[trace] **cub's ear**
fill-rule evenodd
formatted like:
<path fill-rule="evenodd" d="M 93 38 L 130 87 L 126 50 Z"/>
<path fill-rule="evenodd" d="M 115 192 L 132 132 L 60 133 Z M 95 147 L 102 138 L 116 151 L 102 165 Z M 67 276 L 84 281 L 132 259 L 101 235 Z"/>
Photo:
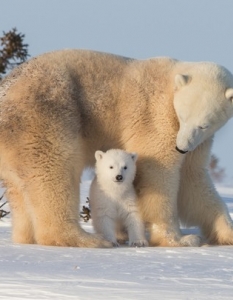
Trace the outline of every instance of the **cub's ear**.
<path fill-rule="evenodd" d="M 180 74 L 176 74 L 175 77 L 175 87 L 178 89 L 188 84 L 191 80 L 191 76 L 189 75 Z"/>
<path fill-rule="evenodd" d="M 131 156 L 134 162 L 136 162 L 136 161 L 138 157 L 137 153 L 131 153 Z"/>
<path fill-rule="evenodd" d="M 102 159 L 104 154 L 104 152 L 99 150 L 98 149 L 95 153 L 95 157 L 96 161 L 98 161 Z"/>
<path fill-rule="evenodd" d="M 231 88 L 230 88 L 226 90 L 225 94 L 226 98 L 232 102 L 233 104 L 233 89 Z"/>

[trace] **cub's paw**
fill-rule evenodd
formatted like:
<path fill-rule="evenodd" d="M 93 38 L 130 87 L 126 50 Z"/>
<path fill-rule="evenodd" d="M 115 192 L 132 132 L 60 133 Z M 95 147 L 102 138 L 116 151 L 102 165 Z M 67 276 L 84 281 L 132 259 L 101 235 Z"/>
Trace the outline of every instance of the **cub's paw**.
<path fill-rule="evenodd" d="M 120 247 L 120 244 L 116 241 L 117 242 L 112 242 L 112 246 L 115 247 Z"/>
<path fill-rule="evenodd" d="M 180 246 L 187 247 L 197 247 L 201 246 L 202 241 L 201 237 L 200 237 L 196 235 L 187 235 L 183 236 L 180 240 Z"/>
<path fill-rule="evenodd" d="M 116 237 L 109 237 L 108 235 L 108 238 L 105 234 L 105 237 L 103 234 L 103 238 L 108 241 L 111 245 L 113 247 L 119 247 L 120 245 L 116 239 L 114 238 Z"/>
<path fill-rule="evenodd" d="M 124 245 L 127 241 L 127 239 L 117 239 L 117 243 L 120 245 Z"/>
<path fill-rule="evenodd" d="M 148 246 L 148 244 L 147 240 L 138 240 L 134 241 L 130 241 L 129 244 L 130 247 L 144 247 Z"/>
<path fill-rule="evenodd" d="M 112 248 L 112 244 L 108 241 L 98 235 L 94 234 L 91 234 L 91 238 L 87 240 L 87 245 L 84 245 L 84 247 L 97 248 Z"/>

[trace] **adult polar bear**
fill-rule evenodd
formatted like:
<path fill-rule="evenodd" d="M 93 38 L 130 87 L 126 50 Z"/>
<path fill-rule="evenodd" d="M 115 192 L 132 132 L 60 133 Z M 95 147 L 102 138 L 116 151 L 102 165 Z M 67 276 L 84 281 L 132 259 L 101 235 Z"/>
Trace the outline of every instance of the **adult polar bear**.
<path fill-rule="evenodd" d="M 0 170 L 12 211 L 13 225 L 13 241 L 20 243 L 35 243 L 49 245 L 91 247 L 108 246 L 108 243 L 93 235 L 85 233 L 79 225 L 78 208 L 78 189 L 80 176 L 84 167 L 94 165 L 94 152 L 99 149 L 104 151 L 113 148 L 120 148 L 139 153 L 138 170 L 135 183 L 140 211 L 145 222 L 150 226 L 150 245 L 175 246 L 198 246 L 200 242 L 199 238 L 193 235 L 183 236 L 179 228 L 179 219 L 185 224 L 199 226 L 208 242 L 219 244 L 233 244 L 233 227 L 228 211 L 213 186 L 206 169 L 208 164 L 213 135 L 233 114 L 233 76 L 224 68 L 212 63 L 190 63 L 164 58 L 158 58 L 140 61 L 102 53 L 82 50 L 65 50 L 46 54 L 33 59 L 17 68 L 1 82 L 0 93 Z"/>

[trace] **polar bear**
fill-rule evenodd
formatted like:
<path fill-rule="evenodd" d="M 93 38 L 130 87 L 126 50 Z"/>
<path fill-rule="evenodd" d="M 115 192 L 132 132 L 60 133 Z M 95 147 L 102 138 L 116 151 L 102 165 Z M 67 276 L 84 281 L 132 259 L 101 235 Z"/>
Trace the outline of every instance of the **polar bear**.
<path fill-rule="evenodd" d="M 136 195 L 133 183 L 136 171 L 136 167 L 137 153 L 131 153 L 118 149 L 111 149 L 106 152 L 100 151 L 95 151 L 96 165 L 96 175 L 91 185 L 89 198 L 92 218 L 92 223 L 97 233 L 102 234 L 105 239 L 109 241 L 115 246 L 119 246 L 117 239 L 117 233 L 123 229 L 125 229 L 128 234 L 129 240 L 129 246 L 134 246 L 139 247 L 147 245 L 147 241 L 144 235 L 144 226 L 139 213 L 136 201 Z"/>
<path fill-rule="evenodd" d="M 95 164 L 94 153 L 99 149 L 103 151 L 113 148 L 117 148 L 138 154 L 136 178 L 134 182 L 138 199 L 138 207 L 144 221 L 148 224 L 150 246 L 200 246 L 200 239 L 194 235 L 183 235 L 179 225 L 180 221 L 188 226 L 198 226 L 207 242 L 211 244 L 233 244 L 233 226 L 228 210 L 215 189 L 207 170 L 214 133 L 233 116 L 233 76 L 226 68 L 210 62 L 186 62 L 164 57 L 138 60 L 87 50 L 63 50 L 45 54 L 32 59 L 13 70 L 0 84 L 0 174 L 6 189 L 12 213 L 13 242 L 80 247 L 109 247 L 110 243 L 84 231 L 79 224 L 79 186 L 81 174 L 84 168 Z"/>

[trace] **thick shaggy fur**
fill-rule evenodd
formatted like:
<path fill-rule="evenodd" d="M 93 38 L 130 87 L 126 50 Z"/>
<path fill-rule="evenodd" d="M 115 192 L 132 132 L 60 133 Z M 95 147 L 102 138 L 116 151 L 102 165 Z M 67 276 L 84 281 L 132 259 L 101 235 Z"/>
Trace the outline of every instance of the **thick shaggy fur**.
<path fill-rule="evenodd" d="M 150 245 L 175 246 L 197 246 L 200 242 L 197 236 L 183 236 L 179 228 L 179 220 L 189 225 L 199 226 L 208 242 L 219 244 L 233 244 L 233 229 L 229 214 L 223 202 L 215 190 L 207 170 L 213 134 L 219 128 L 232 116 L 233 80 L 232 75 L 224 68 L 211 63 L 187 63 L 165 58 L 158 58 L 141 61 L 96 52 L 79 50 L 66 50 L 45 54 L 33 59 L 17 68 L 1 82 L 0 91 L 0 173 L 5 185 L 12 212 L 13 226 L 13 240 L 18 243 L 35 243 L 47 245 L 90 247 L 108 246 L 109 243 L 83 231 L 79 224 L 79 184 L 81 174 L 85 166 L 95 166 L 94 152 L 99 149 L 105 151 L 111 148 L 118 148 L 139 154 L 135 183 L 140 212 L 145 222 L 150 224 Z M 208 124 L 201 124 L 206 117 Z"/>
<path fill-rule="evenodd" d="M 137 156 L 135 153 L 131 153 L 118 149 L 111 149 L 106 152 L 96 151 L 95 155 L 96 159 L 96 176 L 91 184 L 90 193 L 90 202 L 92 221 L 94 227 L 97 233 L 102 234 L 105 239 L 111 242 L 114 246 L 118 246 L 118 237 L 124 240 L 124 230 L 128 234 L 129 242 L 129 246 L 134 246 L 138 247 L 145 246 L 148 244 L 144 235 L 144 226 L 139 213 L 137 203 L 135 190 L 133 185 L 133 181 L 136 173 L 136 164 Z"/>

